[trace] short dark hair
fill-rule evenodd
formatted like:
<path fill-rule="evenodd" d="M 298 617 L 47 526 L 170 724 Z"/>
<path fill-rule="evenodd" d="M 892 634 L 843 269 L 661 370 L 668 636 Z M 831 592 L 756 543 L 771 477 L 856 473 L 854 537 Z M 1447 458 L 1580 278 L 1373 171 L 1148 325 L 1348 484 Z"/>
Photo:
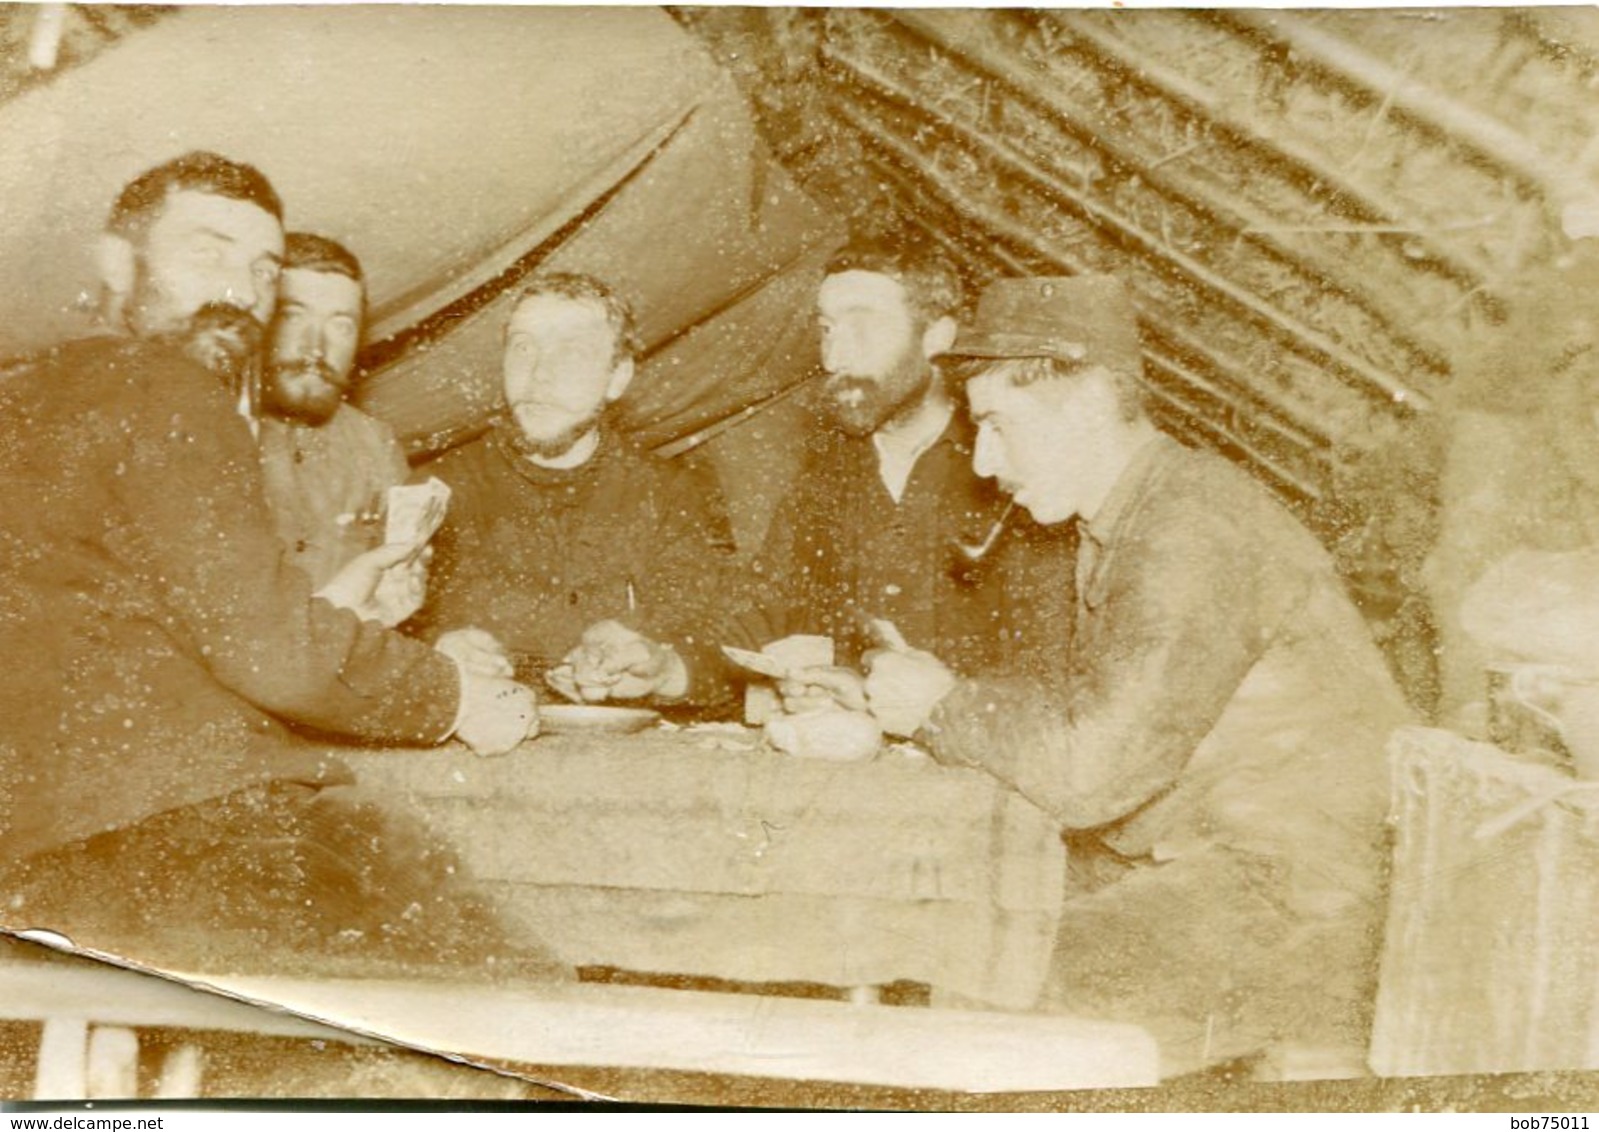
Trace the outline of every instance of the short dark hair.
<path fill-rule="evenodd" d="M 333 239 L 312 233 L 290 232 L 285 235 L 285 248 L 282 266 L 284 270 L 297 269 L 344 276 L 364 286 L 364 274 L 359 260 L 348 248 Z"/>
<path fill-rule="evenodd" d="M 534 276 L 518 291 L 510 309 L 512 314 L 531 298 L 549 295 L 571 300 L 595 302 L 603 309 L 607 322 L 615 335 L 617 360 L 637 359 L 642 352 L 642 342 L 637 332 L 634 315 L 630 304 L 610 285 L 591 275 L 566 272 L 553 272 Z"/>
<path fill-rule="evenodd" d="M 861 271 L 884 275 L 894 279 L 904 288 L 913 307 L 928 322 L 958 314 L 963 301 L 963 291 L 959 277 L 949 260 L 925 242 L 914 242 L 903 236 L 874 235 L 854 237 L 827 261 L 825 275 L 834 275 L 849 271 Z"/>
<path fill-rule="evenodd" d="M 159 217 L 169 196 L 178 191 L 193 191 L 254 204 L 282 223 L 283 209 L 281 200 L 265 175 L 253 166 L 237 162 L 210 151 L 192 151 L 148 170 L 127 184 L 119 194 L 108 217 L 106 228 L 109 233 L 129 239 L 137 238 Z"/>
<path fill-rule="evenodd" d="M 1044 381 L 1065 381 L 1079 377 L 1093 367 L 1093 362 L 1065 362 L 1053 357 L 1037 356 L 1003 358 L 950 356 L 943 359 L 941 365 L 948 380 L 955 386 L 961 388 L 979 376 L 998 370 L 1004 370 L 1007 379 L 1013 386 L 1024 387 Z M 1138 374 L 1127 372 L 1118 366 L 1107 369 L 1111 375 L 1119 409 L 1124 421 L 1133 422 L 1150 417 L 1150 396 Z"/>

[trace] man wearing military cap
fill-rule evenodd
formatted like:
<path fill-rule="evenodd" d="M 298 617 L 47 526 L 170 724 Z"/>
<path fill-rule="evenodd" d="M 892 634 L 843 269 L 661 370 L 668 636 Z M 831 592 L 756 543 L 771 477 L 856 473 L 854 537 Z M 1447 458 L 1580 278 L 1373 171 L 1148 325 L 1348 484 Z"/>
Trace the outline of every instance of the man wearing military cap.
<path fill-rule="evenodd" d="M 864 692 L 887 730 L 922 736 L 942 762 L 981 766 L 1057 816 L 1072 848 L 1073 872 L 1042 1008 L 1136 1022 L 1157 1037 L 1164 1076 L 1294 1046 L 1360 1065 L 1372 1006 L 1384 904 L 1385 740 L 1407 717 L 1404 702 L 1320 545 L 1265 490 L 1217 455 L 1187 449 L 1155 429 L 1145 406 L 1136 317 L 1127 289 L 1111 276 L 996 281 L 945 359 L 952 377 L 964 382 L 977 432 L 973 464 L 1042 524 L 1081 523 L 1074 668 L 1059 691 L 1022 679 L 960 681 L 929 654 L 904 650 L 873 653 Z"/>
<path fill-rule="evenodd" d="M 974 674 L 1024 665 L 1043 673 L 1061 665 L 1069 636 L 1071 557 L 1076 535 L 1070 529 L 1044 530 L 1016 510 L 971 468 L 972 427 L 932 359 L 953 341 L 963 300 L 959 278 L 945 257 L 903 232 L 858 236 L 829 259 L 815 300 L 824 378 L 816 391 L 820 426 L 808 438 L 804 465 L 774 514 L 756 568 L 758 598 L 729 631 L 731 641 L 757 647 L 792 634 L 825 634 L 836 642 L 840 663 L 853 663 L 869 640 L 868 627 L 875 619 L 892 622 L 910 643 L 935 651 L 957 670 Z"/>

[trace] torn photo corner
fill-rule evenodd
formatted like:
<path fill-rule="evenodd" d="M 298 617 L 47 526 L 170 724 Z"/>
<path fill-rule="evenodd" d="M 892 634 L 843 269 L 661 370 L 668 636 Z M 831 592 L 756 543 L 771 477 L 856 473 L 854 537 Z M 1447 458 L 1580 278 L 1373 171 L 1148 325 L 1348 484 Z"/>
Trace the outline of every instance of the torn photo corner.
<path fill-rule="evenodd" d="M 595 1100 L 604 1098 L 425 1049 L 413 1049 L 314 1016 L 293 1014 L 281 1003 L 250 998 L 200 978 L 141 965 L 123 956 L 78 948 L 62 934 L 39 929 L 0 933 L 0 1026 L 36 1026 L 36 1046 L 12 1034 L 0 1043 L 0 1096 L 9 1101 L 116 1101 L 293 1096 L 303 1099 Z"/>
<path fill-rule="evenodd" d="M 1461 603 L 1504 553 L 1599 543 L 1592 296 L 1598 294 L 1599 26 L 1585 8 L 1214 9 L 0 4 L 0 359 L 0 446 L 0 932 L 0 1079 L 11 1089 L 210 1096 L 320 1089 L 817 1108 L 1599 1108 L 1597 827 L 1570 695 L 1530 719 L 1506 663 L 1464 632 Z M 275 590 L 284 540 L 260 484 L 256 430 L 295 428 L 290 466 L 334 468 L 299 494 L 306 511 L 359 516 L 385 491 L 387 541 L 423 545 L 445 516 L 476 524 L 477 568 L 496 587 L 459 614 L 540 674 L 601 620 L 709 620 L 828 587 L 833 606 L 778 620 L 836 632 L 839 665 L 855 665 L 866 614 L 964 674 L 968 713 L 925 732 L 933 758 L 792 759 L 731 717 L 738 687 L 689 691 L 646 727 L 558 726 L 500 759 L 476 759 L 455 740 L 457 702 L 440 703 L 429 608 L 393 636 L 342 615 L 332 636 Z M 242 418 L 208 373 L 119 332 L 181 297 L 123 236 L 156 228 L 108 211 L 143 172 L 176 163 L 183 175 L 226 170 L 219 193 L 131 192 L 125 206 L 201 207 L 190 236 L 247 218 L 188 264 L 258 241 L 240 279 L 301 271 L 357 297 L 348 404 L 324 423 Z M 982 302 L 997 282 L 1051 300 L 1065 280 L 1117 276 L 1141 357 L 1057 373 L 1036 353 L 1060 308 Z M 838 356 L 854 329 L 818 317 L 821 287 L 843 274 L 889 305 L 865 337 L 899 355 L 876 376 Z M 602 340 L 601 364 L 542 371 L 508 326 L 540 287 L 571 300 L 552 348 Z M 1030 406 L 1118 409 L 1003 469 L 1009 442 L 1045 417 L 972 413 L 995 383 Z M 1030 317 L 998 368 L 965 373 L 961 336 L 994 310 Z M 1141 483 L 1099 477 L 1100 440 L 1129 421 L 1150 427 Z M 361 270 L 293 263 L 278 214 L 345 247 Z M 1341 741 L 1381 697 L 1334 694 L 1349 672 L 1380 685 L 1405 723 Z M 1370 921 L 1323 950 L 1271 914 Z M 1126 574 L 1171 530 L 1196 541 L 1161 574 Z M 1336 994 L 1359 1036 L 1299 1041 Z M 1119 547 L 1119 529 L 1186 488 L 1186 506 Z M 1098 780 L 1075 760 L 1087 741 L 1130 736 Z M 1127 878 L 1187 888 L 1126 914 Z M 1133 594 L 1148 600 L 1133 632 L 1091 634 Z M 1250 647 L 1278 659 L 1335 641 L 1332 657 L 1263 673 Z M 1166 620 L 1171 608 L 1271 613 L 1250 623 Z M 1166 989 L 1210 1003 L 1175 1040 Z M 1282 727 L 1254 746 L 1219 728 L 1247 715 Z M 866 270 L 885 245 L 916 253 L 913 274 Z M 71 1075 L 107 1031 L 107 1084 Z M 451 561 L 429 578 L 436 612 L 467 571 Z M 1229 569 L 1192 580 L 1210 540 L 1228 540 Z M 769 677 L 799 656 L 728 652 Z M 1228 893 L 1263 921 L 1203 919 Z M 677 659 L 737 638 L 694 628 Z M 1286 938 L 1311 958 L 1249 965 Z M 1257 584 L 1276 568 L 1305 570 L 1305 586 Z M 1295 855 L 1323 835 L 1351 851 Z M 644 583 L 666 558 L 672 586 Z"/>

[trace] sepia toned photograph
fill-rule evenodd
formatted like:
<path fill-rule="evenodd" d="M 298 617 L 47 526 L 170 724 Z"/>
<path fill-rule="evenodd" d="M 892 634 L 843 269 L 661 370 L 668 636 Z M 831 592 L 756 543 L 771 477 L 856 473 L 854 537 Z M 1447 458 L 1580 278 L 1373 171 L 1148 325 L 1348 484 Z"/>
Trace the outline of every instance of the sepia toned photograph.
<path fill-rule="evenodd" d="M 1571 1110 L 1599 1098 L 1599 713 L 1599 10 L 1584 7 L 1319 10 L 164 5 L 0 4 L 0 1096 L 12 1100 L 322 1097 L 943 1110 Z"/>

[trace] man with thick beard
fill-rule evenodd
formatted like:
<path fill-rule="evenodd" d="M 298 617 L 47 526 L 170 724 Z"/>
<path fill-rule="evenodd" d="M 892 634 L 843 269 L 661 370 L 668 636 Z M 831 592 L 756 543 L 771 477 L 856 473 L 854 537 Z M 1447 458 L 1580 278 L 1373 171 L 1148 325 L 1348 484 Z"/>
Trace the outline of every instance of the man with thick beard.
<path fill-rule="evenodd" d="M 339 243 L 318 235 L 291 231 L 286 237 L 276 316 L 272 324 L 260 394 L 259 442 L 265 491 L 281 539 L 291 558 L 320 588 L 352 559 L 382 543 L 386 491 L 410 477 L 405 454 L 388 426 L 349 404 L 365 311 L 365 279 L 358 259 Z M 394 615 L 414 613 L 414 606 L 396 610 Z"/>
<path fill-rule="evenodd" d="M 878 237 L 853 241 L 830 259 L 816 299 L 824 379 L 819 395 L 823 426 L 815 431 L 800 475 L 774 514 L 758 563 L 758 595 L 738 621 L 735 635 L 752 648 L 795 633 L 833 637 L 840 664 L 852 664 L 870 643 L 867 627 L 875 619 L 891 621 L 912 645 L 933 651 L 964 673 L 1026 668 L 1044 675 L 1063 668 L 1069 647 L 1074 530 L 1047 530 L 1008 507 L 1003 495 L 971 471 L 973 431 L 932 360 L 954 341 L 961 298 L 960 281 L 944 258 L 910 240 Z"/>
<path fill-rule="evenodd" d="M 0 927 L 55 929 L 82 945 L 157 965 L 216 970 L 269 964 L 278 950 L 475 958 L 501 943 L 475 901 L 455 890 L 448 860 L 399 818 L 354 806 L 323 791 L 349 775 L 323 737 L 416 747 L 458 736 L 484 754 L 510 750 L 536 722 L 528 689 L 457 662 L 356 613 L 376 584 L 385 549 L 364 556 L 319 592 L 283 555 L 264 503 L 256 445 L 237 407 L 276 298 L 283 243 L 280 200 L 258 169 L 198 151 L 156 167 L 129 183 L 116 202 L 98 253 L 114 335 L 64 344 L 34 359 L 0 385 L 0 650 L 12 668 L 0 691 Z"/>
<path fill-rule="evenodd" d="M 637 345 L 631 310 L 612 288 L 591 276 L 559 273 L 536 278 L 515 299 L 503 339 L 502 376 L 507 412 L 484 436 L 448 452 L 422 472 L 447 482 L 453 491 L 448 515 L 436 538 L 430 597 L 418 624 L 423 632 L 464 624 L 486 630 L 506 646 L 518 679 L 550 681 L 569 695 L 587 700 L 687 701 L 700 706 L 725 692 L 711 627 L 720 615 L 733 540 L 712 471 L 653 456 L 612 426 L 608 415 L 634 377 Z M 456 633 L 447 633 L 438 646 L 450 649 Z"/>

